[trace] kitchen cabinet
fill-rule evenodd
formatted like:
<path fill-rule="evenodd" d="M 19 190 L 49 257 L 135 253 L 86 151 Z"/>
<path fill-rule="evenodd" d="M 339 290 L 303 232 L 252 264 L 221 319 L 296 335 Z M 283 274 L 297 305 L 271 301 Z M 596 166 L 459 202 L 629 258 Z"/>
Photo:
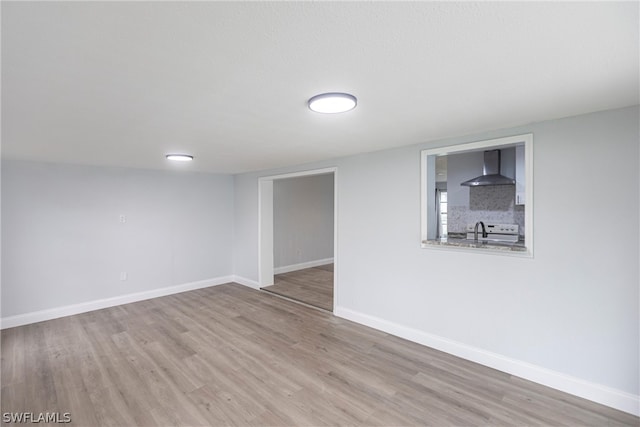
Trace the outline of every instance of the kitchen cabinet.
<path fill-rule="evenodd" d="M 523 145 L 516 146 L 515 163 L 515 178 L 516 182 L 515 187 L 515 205 L 525 205 L 526 201 L 525 182 L 525 146 Z"/>

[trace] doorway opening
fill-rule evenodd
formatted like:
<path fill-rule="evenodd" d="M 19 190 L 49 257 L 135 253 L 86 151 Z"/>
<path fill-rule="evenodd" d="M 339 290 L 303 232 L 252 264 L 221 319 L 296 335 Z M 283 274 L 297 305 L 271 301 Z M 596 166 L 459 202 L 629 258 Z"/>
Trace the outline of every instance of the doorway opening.
<path fill-rule="evenodd" d="M 259 284 L 261 289 L 289 299 L 332 312 L 336 304 L 337 229 L 336 225 L 337 213 L 337 168 L 327 168 L 259 178 Z"/>

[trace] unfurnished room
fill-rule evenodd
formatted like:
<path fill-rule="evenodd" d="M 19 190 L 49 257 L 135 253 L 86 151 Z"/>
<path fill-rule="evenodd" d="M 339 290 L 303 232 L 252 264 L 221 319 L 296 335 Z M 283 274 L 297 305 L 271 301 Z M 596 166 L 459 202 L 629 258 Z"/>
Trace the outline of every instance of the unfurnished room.
<path fill-rule="evenodd" d="M 640 426 L 640 4 L 636 1 L 545 2 L 123 1 L 1 1 L 1 146 L 0 421 L 1 425 L 169 426 Z"/>

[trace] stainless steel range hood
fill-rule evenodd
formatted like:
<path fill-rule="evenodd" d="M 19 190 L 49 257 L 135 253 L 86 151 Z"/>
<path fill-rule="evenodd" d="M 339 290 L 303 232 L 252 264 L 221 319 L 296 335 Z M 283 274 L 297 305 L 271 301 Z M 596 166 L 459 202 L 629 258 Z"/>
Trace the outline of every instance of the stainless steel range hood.
<path fill-rule="evenodd" d="M 500 174 L 500 149 L 485 151 L 484 154 L 484 158 L 483 175 L 474 178 L 461 183 L 460 185 L 472 187 L 478 186 L 501 185 L 511 185 L 515 184 L 515 180 L 507 177 Z"/>

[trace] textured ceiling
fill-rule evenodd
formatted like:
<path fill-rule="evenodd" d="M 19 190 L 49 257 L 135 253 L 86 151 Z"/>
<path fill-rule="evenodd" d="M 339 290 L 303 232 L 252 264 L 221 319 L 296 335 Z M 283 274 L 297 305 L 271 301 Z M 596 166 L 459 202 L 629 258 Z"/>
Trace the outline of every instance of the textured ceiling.
<path fill-rule="evenodd" d="M 2 157 L 9 158 L 164 169 L 174 167 L 163 160 L 166 152 L 187 152 L 197 159 L 186 167 L 192 170 L 232 173 L 271 168 L 421 142 L 589 112 L 638 104 L 639 82 L 639 2 L 541 3 L 489 2 L 312 2 L 2 2 Z M 306 108 L 307 98 L 326 91 L 348 91 L 359 98 L 358 108 L 342 115 L 320 115 Z"/>

